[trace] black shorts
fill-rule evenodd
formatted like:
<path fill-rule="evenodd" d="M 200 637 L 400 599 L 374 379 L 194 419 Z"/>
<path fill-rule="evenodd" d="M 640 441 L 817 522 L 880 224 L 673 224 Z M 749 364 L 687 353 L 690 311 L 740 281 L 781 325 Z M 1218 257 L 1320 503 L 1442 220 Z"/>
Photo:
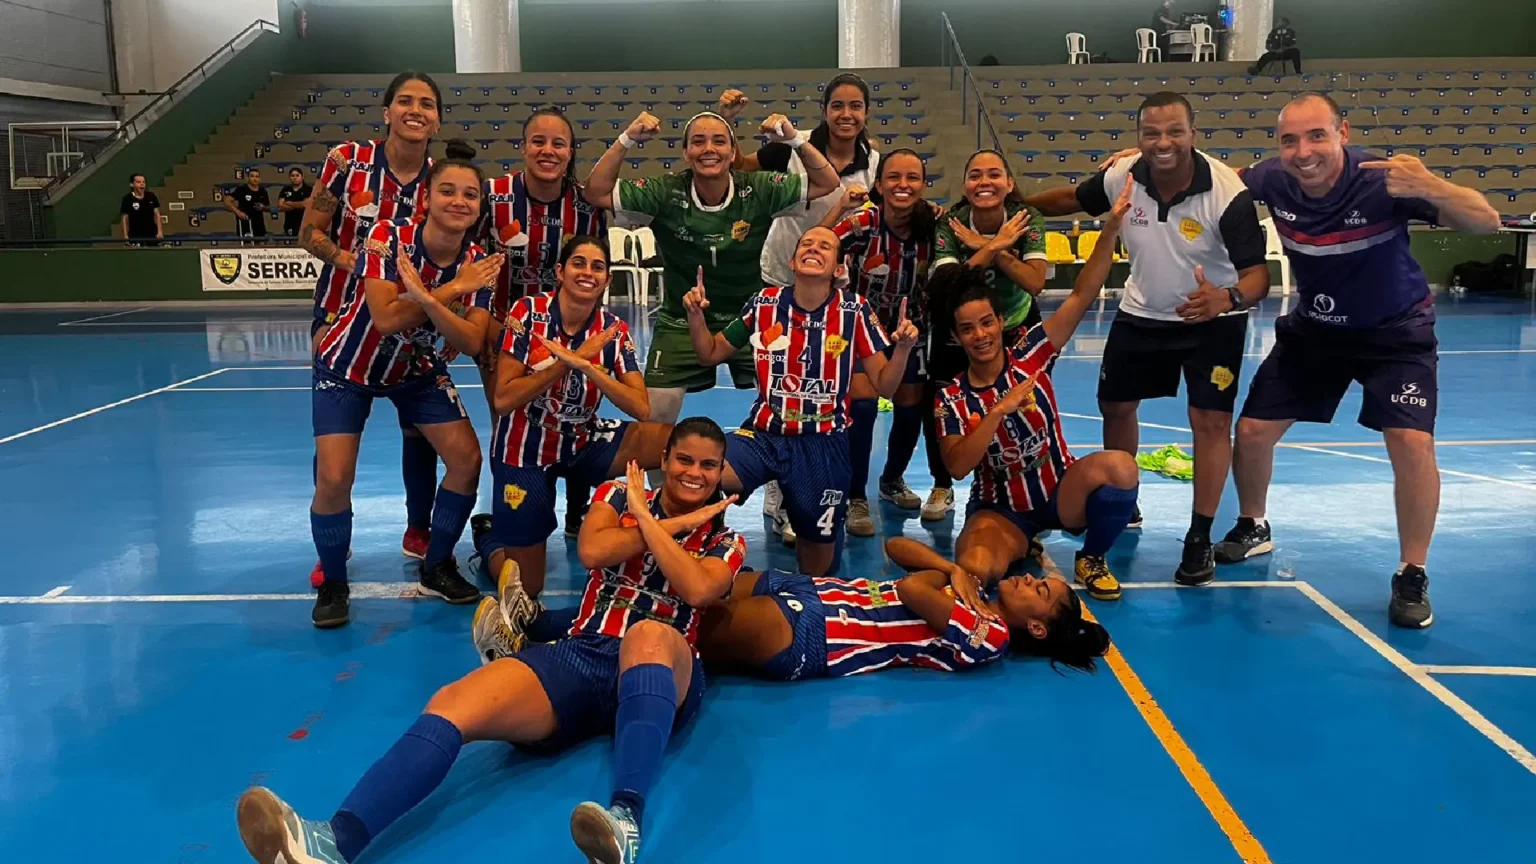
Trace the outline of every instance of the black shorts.
<path fill-rule="evenodd" d="M 1122 313 L 1116 315 L 1107 338 L 1099 376 L 1098 399 L 1105 402 L 1128 402 L 1177 396 L 1181 374 L 1186 383 L 1190 408 L 1231 413 L 1234 409 L 1246 338 L 1247 315 L 1230 315 L 1197 324 L 1153 320 Z"/>
<path fill-rule="evenodd" d="M 1311 323 L 1288 315 L 1276 321 L 1276 343 L 1257 371 L 1242 410 L 1242 416 L 1260 420 L 1294 420 L 1329 424 L 1350 382 L 1359 382 L 1365 391 L 1357 422 L 1369 429 L 1404 428 L 1433 433 L 1437 409 L 1437 340 L 1432 319 L 1420 319 L 1379 329 L 1355 330 Z"/>

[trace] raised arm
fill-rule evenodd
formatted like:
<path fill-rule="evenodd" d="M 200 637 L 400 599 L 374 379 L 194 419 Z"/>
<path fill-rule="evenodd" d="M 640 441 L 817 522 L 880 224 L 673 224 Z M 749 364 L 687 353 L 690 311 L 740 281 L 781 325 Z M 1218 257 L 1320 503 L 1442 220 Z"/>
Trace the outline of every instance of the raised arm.
<path fill-rule="evenodd" d="M 772 114 L 764 121 L 759 131 L 771 142 L 787 144 L 795 150 L 806 172 L 806 200 L 818 199 L 840 189 L 840 178 L 827 157 L 809 143 L 809 134 L 797 131 L 790 120 L 782 114 Z"/>
<path fill-rule="evenodd" d="M 696 285 L 684 295 L 683 302 L 692 343 L 700 365 L 708 367 L 717 365 L 729 359 L 737 350 L 723 331 L 719 333 L 710 333 L 704 312 L 709 308 L 709 301 L 706 297 L 702 265 L 697 270 Z"/>
<path fill-rule="evenodd" d="M 353 271 L 356 266 L 356 257 L 352 251 L 341 249 L 329 239 L 328 235 L 341 203 L 325 184 L 317 184 L 306 204 L 305 213 L 298 232 L 298 242 L 301 248 L 323 261 L 347 272 Z"/>
<path fill-rule="evenodd" d="M 944 588 L 950 585 L 950 573 L 934 569 L 911 573 L 896 584 L 897 595 L 903 604 L 922 618 L 934 630 L 942 633 L 948 628 L 957 601 L 944 592 Z"/>
<path fill-rule="evenodd" d="M 1058 349 L 1065 348 L 1087 310 L 1096 299 L 1107 281 L 1113 265 L 1113 257 L 1124 218 L 1129 209 L 1132 185 L 1127 182 L 1105 221 L 1094 250 L 1079 273 L 1070 295 L 1055 312 L 1042 322 L 1047 336 Z"/>
<path fill-rule="evenodd" d="M 1432 220 L 1451 229 L 1476 234 L 1496 233 L 1501 227 L 1500 215 L 1481 192 L 1454 184 L 1434 174 L 1415 156 L 1400 153 L 1387 160 L 1360 163 L 1361 169 L 1385 171 L 1387 192 L 1397 199 L 1421 199 L 1436 211 Z M 1429 214 L 1423 214 L 1427 222 Z"/>
<path fill-rule="evenodd" d="M 642 111 L 616 139 L 593 167 L 586 180 L 582 192 L 586 201 L 596 207 L 610 210 L 615 209 L 615 190 L 625 154 L 633 146 L 649 140 L 659 132 L 660 122 L 650 113 Z"/>
<path fill-rule="evenodd" d="M 863 369 L 873 383 L 880 396 L 891 399 L 902 384 L 910 353 L 919 337 L 919 331 L 906 316 L 908 298 L 903 297 L 899 306 L 897 327 L 891 336 L 894 342 L 894 350 L 891 357 L 887 359 L 882 350 L 875 350 L 863 358 Z M 872 330 L 879 325 L 870 319 L 867 325 Z M 866 310 L 872 319 L 874 314 Z"/>
<path fill-rule="evenodd" d="M 1064 186 L 1039 192 L 1024 199 L 1025 203 L 1047 217 L 1061 217 L 1083 212 L 1083 206 L 1078 202 L 1077 188 L 1072 186 Z"/>
<path fill-rule="evenodd" d="M 588 351 L 573 352 L 556 342 L 536 335 L 538 341 L 565 366 L 585 376 L 619 409 L 635 419 L 643 422 L 649 419 L 650 410 L 647 391 L 642 373 L 634 370 L 625 372 L 621 378 L 617 378 L 597 362 L 602 354 Z M 612 338 L 624 338 L 618 331 L 619 325 L 614 325 Z"/>
<path fill-rule="evenodd" d="M 578 556 L 583 566 L 593 570 L 617 566 L 647 551 L 646 542 L 637 524 L 624 527 L 619 513 L 613 505 L 603 500 L 594 500 L 583 520 L 578 538 Z M 738 499 L 734 495 L 684 515 L 660 520 L 661 527 L 672 536 L 690 532 L 717 516 Z"/>
<path fill-rule="evenodd" d="M 503 355 L 497 363 L 497 380 L 493 403 L 495 411 L 499 414 L 509 414 L 523 407 L 556 384 L 571 367 L 558 360 L 538 370 L 531 370 L 527 363 L 532 347 L 532 336 L 526 332 L 528 314 L 526 305 L 520 302 L 510 313 L 501 351 Z M 618 327 L 612 327 L 585 341 L 576 354 L 588 359 L 596 358 L 618 334 Z"/>

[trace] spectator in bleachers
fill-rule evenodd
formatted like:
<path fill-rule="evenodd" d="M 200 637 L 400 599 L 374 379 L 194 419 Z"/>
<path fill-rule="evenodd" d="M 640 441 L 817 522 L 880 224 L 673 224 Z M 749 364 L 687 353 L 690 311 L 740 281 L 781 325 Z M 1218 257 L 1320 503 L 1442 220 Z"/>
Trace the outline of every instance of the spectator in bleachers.
<path fill-rule="evenodd" d="M 271 206 L 267 190 L 261 186 L 261 175 L 259 169 L 252 168 L 247 171 L 245 184 L 232 190 L 223 197 L 223 205 L 236 216 L 236 233 L 243 237 L 264 238 L 267 233 L 265 223 L 265 213 Z"/>
<path fill-rule="evenodd" d="M 163 225 L 159 208 L 160 204 L 156 195 L 148 190 L 145 175 L 136 172 L 130 176 L 130 192 L 124 195 L 120 208 L 122 233 L 125 239 L 149 241 L 163 239 Z"/>
<path fill-rule="evenodd" d="M 284 214 L 284 234 L 288 236 L 296 236 L 302 223 L 305 208 L 313 190 L 312 186 L 305 181 L 304 171 L 301 167 L 295 166 L 289 170 L 290 184 L 280 191 L 278 207 Z"/>
<path fill-rule="evenodd" d="M 834 76 L 822 90 L 823 120 L 805 137 L 836 169 L 842 189 L 869 190 L 875 186 L 881 155 L 872 147 L 866 128 L 870 105 L 870 88 L 863 78 L 850 72 Z M 807 201 L 800 209 L 775 218 L 763 248 L 760 264 L 762 283 L 788 287 L 794 282 L 790 261 L 799 238 L 836 208 L 840 194 Z M 852 452 L 869 448 L 878 411 L 878 399 L 868 382 L 856 379 L 852 397 L 850 439 Z M 777 142 L 763 145 L 754 155 L 739 154 L 734 167 L 738 170 L 761 170 L 793 173 L 804 176 L 806 172 L 790 142 Z M 728 90 L 720 96 L 720 114 L 733 122 L 749 101 L 740 90 Z M 776 482 L 768 484 L 764 497 L 764 514 L 774 518 L 782 497 Z M 784 542 L 793 542 L 793 532 Z"/>
<path fill-rule="evenodd" d="M 1301 54 L 1298 47 L 1295 31 L 1291 27 L 1289 19 L 1282 17 L 1275 28 L 1269 33 L 1266 42 L 1266 52 L 1249 70 L 1250 75 L 1262 74 L 1264 69 L 1271 63 L 1278 61 L 1281 65 L 1282 74 L 1285 62 L 1291 62 L 1297 75 L 1301 74 Z"/>

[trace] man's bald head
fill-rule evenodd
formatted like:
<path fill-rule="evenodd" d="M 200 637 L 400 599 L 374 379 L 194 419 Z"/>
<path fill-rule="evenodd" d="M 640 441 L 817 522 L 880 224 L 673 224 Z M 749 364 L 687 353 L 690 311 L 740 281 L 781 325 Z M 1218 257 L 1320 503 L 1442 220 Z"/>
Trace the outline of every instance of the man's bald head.
<path fill-rule="evenodd" d="M 1342 174 L 1345 161 L 1345 148 L 1349 141 L 1349 125 L 1336 101 L 1323 93 L 1306 93 L 1294 98 L 1281 110 L 1277 125 L 1276 135 L 1282 168 L 1297 180 L 1306 194 L 1316 197 L 1327 194 Z"/>
<path fill-rule="evenodd" d="M 1283 123 L 1287 112 L 1295 108 L 1301 108 L 1307 106 L 1320 105 L 1328 110 L 1333 122 L 1333 127 L 1336 131 L 1341 128 L 1344 121 L 1342 109 L 1332 97 L 1320 92 L 1309 92 L 1298 95 L 1291 100 L 1281 109 L 1279 122 Z"/>

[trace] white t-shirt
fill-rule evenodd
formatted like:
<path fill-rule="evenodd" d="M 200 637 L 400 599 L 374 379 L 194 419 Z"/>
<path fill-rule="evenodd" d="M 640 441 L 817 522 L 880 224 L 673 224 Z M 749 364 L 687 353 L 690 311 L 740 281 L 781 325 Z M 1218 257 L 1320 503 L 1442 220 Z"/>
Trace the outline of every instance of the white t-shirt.
<path fill-rule="evenodd" d="M 1265 263 L 1265 238 L 1246 184 L 1231 168 L 1197 150 L 1194 154 L 1194 174 L 1190 187 L 1165 204 L 1160 200 L 1150 178 L 1150 167 L 1139 155 L 1122 160 L 1079 185 L 1076 193 L 1079 207 L 1095 216 L 1109 211 L 1129 178 L 1136 184 L 1132 192 L 1131 207 L 1120 233 L 1131 255 L 1131 270 L 1120 305 L 1121 311 L 1140 317 L 1176 322 L 1182 320 L 1175 310 L 1196 289 L 1195 268 L 1203 265 L 1206 280 L 1219 287 L 1236 286 L 1240 270 Z"/>
<path fill-rule="evenodd" d="M 777 217 L 772 224 L 761 254 L 761 277 L 765 283 L 787 287 L 794 284 L 791 262 L 797 242 L 805 231 L 821 222 L 837 205 L 841 193 L 834 192 L 818 199 L 807 201 L 800 210 Z M 879 153 L 873 149 L 859 146 L 854 159 L 840 176 L 841 187 L 846 188 L 856 185 L 873 190 L 878 177 Z M 769 144 L 759 150 L 758 157 L 762 170 L 793 172 L 800 175 L 808 186 L 807 173 L 797 153 L 786 144 Z"/>

